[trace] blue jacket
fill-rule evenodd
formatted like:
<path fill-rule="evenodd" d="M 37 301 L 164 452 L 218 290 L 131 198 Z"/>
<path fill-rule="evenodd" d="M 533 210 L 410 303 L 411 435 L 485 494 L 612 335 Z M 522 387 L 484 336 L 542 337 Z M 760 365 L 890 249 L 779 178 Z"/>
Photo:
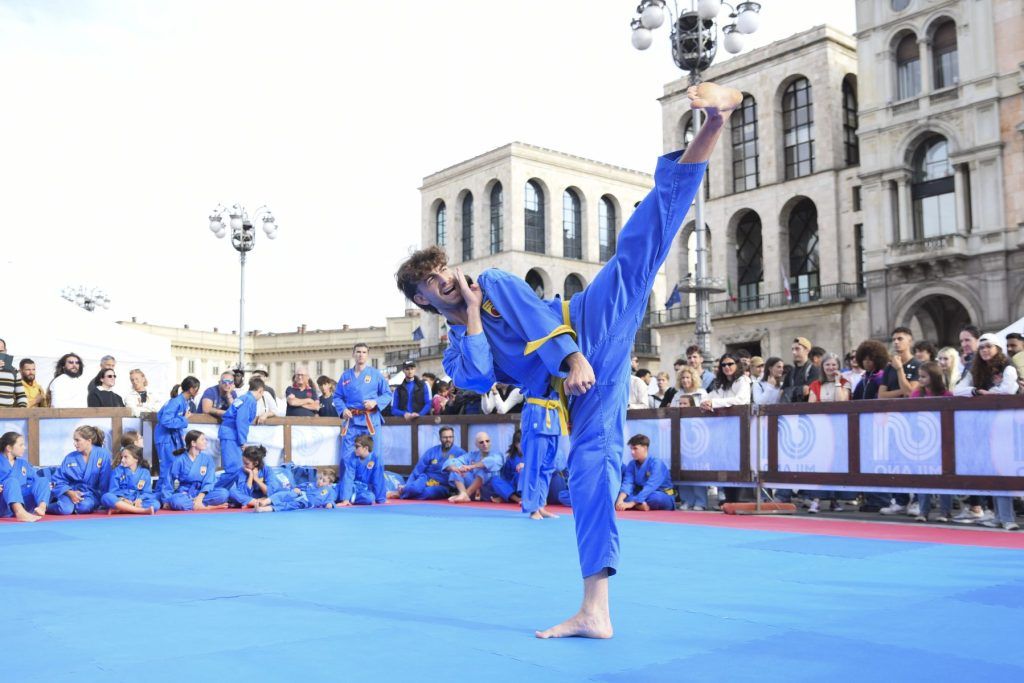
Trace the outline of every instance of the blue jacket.
<path fill-rule="evenodd" d="M 153 438 L 155 444 L 171 444 L 174 449 L 184 448 L 183 433 L 188 427 L 188 422 L 185 416 L 189 410 L 188 401 L 184 394 L 179 394 L 159 409 Z"/>
<path fill-rule="evenodd" d="M 218 431 L 218 439 L 223 440 L 231 440 L 241 444 L 247 443 L 249 430 L 257 415 L 258 406 L 255 397 L 250 393 L 246 393 L 234 401 L 223 416 Z"/>

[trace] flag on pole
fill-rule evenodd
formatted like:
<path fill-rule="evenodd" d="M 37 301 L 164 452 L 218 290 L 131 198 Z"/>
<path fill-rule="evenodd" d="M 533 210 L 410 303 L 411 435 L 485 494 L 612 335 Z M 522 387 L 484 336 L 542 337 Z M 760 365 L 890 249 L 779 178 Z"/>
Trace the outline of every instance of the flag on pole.
<path fill-rule="evenodd" d="M 735 302 L 737 298 L 734 291 L 731 276 L 727 278 L 727 294 L 730 301 Z"/>
<path fill-rule="evenodd" d="M 669 297 L 665 303 L 665 308 L 668 309 L 675 305 L 681 303 L 681 294 L 679 290 L 678 284 L 676 284 L 673 289 Z"/>
<path fill-rule="evenodd" d="M 419 341 L 423 340 L 424 336 L 422 329 L 418 326 L 419 327 L 415 328 L 412 334 L 412 339 L 415 341 Z"/>
<path fill-rule="evenodd" d="M 784 264 L 780 263 L 780 269 L 784 294 L 787 301 L 792 301 L 792 292 L 790 286 L 789 276 L 786 272 Z"/>

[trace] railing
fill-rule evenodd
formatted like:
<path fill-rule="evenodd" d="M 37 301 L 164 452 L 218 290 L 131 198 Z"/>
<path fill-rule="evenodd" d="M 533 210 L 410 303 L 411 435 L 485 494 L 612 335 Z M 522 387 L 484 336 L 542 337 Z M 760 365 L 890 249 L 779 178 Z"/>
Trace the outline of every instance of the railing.
<path fill-rule="evenodd" d="M 813 288 L 793 290 L 788 297 L 785 291 L 762 294 L 755 297 L 717 299 L 709 304 L 712 317 L 722 317 L 783 307 L 788 307 L 812 303 L 831 301 L 850 301 L 863 296 L 863 288 L 856 283 L 836 283 Z M 651 326 L 683 321 L 693 321 L 696 317 L 696 306 L 686 304 L 650 313 Z"/>
<path fill-rule="evenodd" d="M 957 233 L 919 239 L 911 241 L 892 243 L 889 248 L 890 255 L 898 258 L 919 255 L 933 255 L 937 252 L 952 251 L 963 253 L 966 247 L 966 236 Z"/>
<path fill-rule="evenodd" d="M 393 351 L 386 352 L 385 357 L 385 365 L 392 366 L 400 366 L 404 361 L 425 358 L 429 358 L 440 357 L 448 346 L 446 342 L 438 345 L 423 347 L 414 347 Z"/>
<path fill-rule="evenodd" d="M 649 356 L 660 356 L 660 346 L 646 342 L 635 342 L 633 346 L 633 353 L 635 354 Z"/>
<path fill-rule="evenodd" d="M 696 408 L 629 411 L 625 438 L 641 432 L 651 438 L 650 454 L 668 463 L 675 480 L 697 484 L 892 491 L 916 491 L 1024 495 L 1024 396 L 984 396 L 971 398 L 906 399 L 762 406 L 752 411 L 744 406 L 705 413 Z M 136 419 L 123 409 L 0 409 L 0 432 L 16 431 L 26 436 L 30 461 L 36 465 L 57 465 L 71 449 L 71 432 L 81 424 L 96 425 L 116 444 L 124 429 L 141 428 L 151 461 L 153 413 Z M 405 475 L 425 450 L 439 442 L 438 430 L 441 425 L 453 425 L 462 448 L 470 448 L 480 430 L 489 432 L 494 451 L 505 452 L 518 426 L 520 415 L 490 415 L 482 416 L 428 416 L 411 422 L 389 417 L 375 437 L 376 447 L 388 468 Z M 302 465 L 335 466 L 339 460 L 341 422 L 338 418 L 291 417 L 273 418 L 251 428 L 250 439 L 267 447 L 269 465 L 291 462 Z M 190 417 L 190 424 L 208 436 L 211 452 L 219 454 L 216 419 L 202 415 Z M 563 439 L 559 467 L 566 467 L 568 439 Z M 624 442 L 621 450 L 624 463 L 630 456 Z"/>

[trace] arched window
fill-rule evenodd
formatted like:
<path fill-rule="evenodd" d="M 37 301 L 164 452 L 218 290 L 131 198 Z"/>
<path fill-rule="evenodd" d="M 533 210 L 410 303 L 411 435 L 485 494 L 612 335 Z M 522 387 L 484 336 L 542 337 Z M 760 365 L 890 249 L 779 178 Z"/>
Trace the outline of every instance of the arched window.
<path fill-rule="evenodd" d="M 609 197 L 606 196 L 601 198 L 599 205 L 599 258 L 602 263 L 608 261 L 615 252 L 616 228 L 616 214 L 615 205 Z"/>
<path fill-rule="evenodd" d="M 746 310 L 759 308 L 760 283 L 763 279 L 762 226 L 758 214 L 749 210 L 740 220 L 737 226 L 736 240 L 738 294 L 739 306 L 741 310 Z"/>
<path fill-rule="evenodd" d="M 447 221 L 446 206 L 444 202 L 441 202 L 436 209 L 435 218 L 435 230 L 436 246 L 443 247 L 446 245 L 447 235 Z"/>
<path fill-rule="evenodd" d="M 462 261 L 468 261 L 473 259 L 473 199 L 472 194 L 467 192 L 462 203 Z"/>
<path fill-rule="evenodd" d="M 529 252 L 545 253 L 545 237 L 544 194 L 542 189 L 537 182 L 531 180 L 526 183 L 525 190 L 525 250 Z"/>
<path fill-rule="evenodd" d="M 785 179 L 792 179 L 808 175 L 814 172 L 813 106 L 811 85 L 806 78 L 798 78 L 787 87 L 783 96 Z"/>
<path fill-rule="evenodd" d="M 733 191 L 738 192 L 758 187 L 759 183 L 758 164 L 758 156 L 757 109 L 756 102 L 752 96 L 744 95 L 741 105 L 731 116 L 732 136 Z"/>
<path fill-rule="evenodd" d="M 492 188 L 490 194 L 490 253 L 495 254 L 501 252 L 503 247 L 503 194 L 501 182 L 496 182 Z"/>
<path fill-rule="evenodd" d="M 582 259 L 582 219 L 581 202 L 578 194 L 573 189 L 566 189 L 563 194 L 563 257 L 568 258 Z"/>
<path fill-rule="evenodd" d="M 525 279 L 526 282 L 539 298 L 544 298 L 545 293 L 544 288 L 543 277 L 534 269 L 527 272 Z"/>
<path fill-rule="evenodd" d="M 915 234 L 919 239 L 955 233 L 957 229 L 953 168 L 949 160 L 947 140 L 940 136 L 936 136 L 924 142 L 915 153 L 912 192 Z"/>
<path fill-rule="evenodd" d="M 566 277 L 564 284 L 564 293 L 563 300 L 568 301 L 573 296 L 583 291 L 583 284 L 579 276 L 575 274 L 571 274 Z"/>
<path fill-rule="evenodd" d="M 810 199 L 803 199 L 794 208 L 790 215 L 788 224 L 789 240 L 790 286 L 793 302 L 804 302 L 819 298 L 819 283 L 820 279 L 818 249 L 818 230 L 816 206 Z"/>
<path fill-rule="evenodd" d="M 897 100 L 903 100 L 918 96 L 920 90 L 920 67 L 919 48 L 916 36 L 909 32 L 898 42 L 896 50 L 897 84 Z"/>
<path fill-rule="evenodd" d="M 940 24 L 934 33 L 932 41 L 932 53 L 934 72 L 934 89 L 940 89 L 955 86 L 958 82 L 958 59 L 956 26 L 954 20 L 947 20 Z"/>
<path fill-rule="evenodd" d="M 842 83 L 843 105 L 843 124 L 845 159 L 847 165 L 859 165 L 859 141 L 857 133 L 858 125 L 858 111 L 857 96 L 852 77 L 848 76 Z"/>

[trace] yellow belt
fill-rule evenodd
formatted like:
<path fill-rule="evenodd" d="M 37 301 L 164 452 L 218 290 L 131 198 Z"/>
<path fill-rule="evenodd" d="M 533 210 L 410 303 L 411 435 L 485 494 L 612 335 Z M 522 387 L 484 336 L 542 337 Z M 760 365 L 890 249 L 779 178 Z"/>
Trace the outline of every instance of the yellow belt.
<path fill-rule="evenodd" d="M 563 434 L 568 435 L 570 431 L 568 401 L 564 389 L 564 379 L 560 377 L 552 377 L 551 384 L 558 394 L 558 399 L 527 398 L 527 403 L 540 406 L 548 410 L 556 410 L 558 413 L 560 425 Z M 562 301 L 563 323 L 543 338 L 529 342 L 524 351 L 524 355 L 529 355 L 538 349 L 549 340 L 561 334 L 569 334 L 575 340 L 577 336 L 571 325 L 569 311 L 569 300 Z M 551 428 L 550 412 L 546 417 L 546 427 Z"/>

